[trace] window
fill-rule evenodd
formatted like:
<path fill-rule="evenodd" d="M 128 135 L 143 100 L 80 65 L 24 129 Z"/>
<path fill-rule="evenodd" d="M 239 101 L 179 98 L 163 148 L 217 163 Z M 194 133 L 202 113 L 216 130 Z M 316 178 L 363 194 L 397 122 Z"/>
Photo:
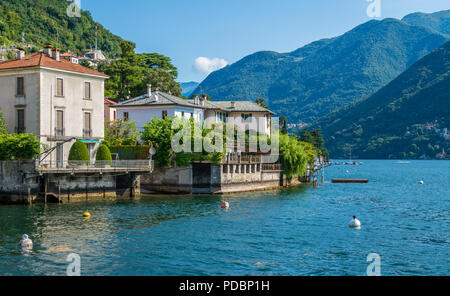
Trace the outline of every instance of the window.
<path fill-rule="evenodd" d="M 84 99 L 91 99 L 91 83 L 89 82 L 85 82 L 84 85 Z"/>
<path fill-rule="evenodd" d="M 16 95 L 19 96 L 24 96 L 24 77 L 17 77 L 17 84 Z"/>
<path fill-rule="evenodd" d="M 92 137 L 91 120 L 91 113 L 89 112 L 85 112 L 84 115 L 84 122 L 83 137 Z"/>
<path fill-rule="evenodd" d="M 64 95 L 64 90 L 63 92 L 64 86 L 64 82 L 62 78 L 57 78 L 56 91 L 56 96 L 61 97 L 65 96 Z"/>
<path fill-rule="evenodd" d="M 129 112 L 124 112 L 123 115 L 124 120 L 127 121 L 129 120 Z"/>
<path fill-rule="evenodd" d="M 64 111 L 60 110 L 57 110 L 56 113 L 56 122 L 55 135 L 58 136 L 64 136 Z"/>
<path fill-rule="evenodd" d="M 162 119 L 165 119 L 166 118 L 168 114 L 166 110 L 163 110 L 162 113 Z"/>
<path fill-rule="evenodd" d="M 194 116 L 192 112 L 190 114 L 191 119 L 192 117 L 193 119 L 193 115 Z"/>
<path fill-rule="evenodd" d="M 241 114 L 242 123 L 243 122 L 250 122 L 252 120 L 252 116 L 251 112 L 250 114 L 243 114 L 245 113 Z"/>
<path fill-rule="evenodd" d="M 113 120 L 116 121 L 116 111 L 113 111 Z"/>
<path fill-rule="evenodd" d="M 25 124 L 24 109 L 18 109 L 17 112 L 17 133 L 24 133 L 25 131 Z"/>
<path fill-rule="evenodd" d="M 183 110 L 181 117 L 184 118 L 185 114 L 185 112 Z"/>

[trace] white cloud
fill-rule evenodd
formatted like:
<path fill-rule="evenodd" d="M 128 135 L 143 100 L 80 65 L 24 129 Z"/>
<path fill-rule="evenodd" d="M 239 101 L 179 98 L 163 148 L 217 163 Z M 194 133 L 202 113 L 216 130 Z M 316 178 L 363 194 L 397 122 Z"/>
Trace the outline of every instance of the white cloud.
<path fill-rule="evenodd" d="M 221 69 L 228 65 L 228 63 L 226 60 L 219 58 L 212 58 L 212 59 L 205 57 L 199 57 L 195 59 L 193 69 L 199 72 L 209 74 L 214 71 Z"/>

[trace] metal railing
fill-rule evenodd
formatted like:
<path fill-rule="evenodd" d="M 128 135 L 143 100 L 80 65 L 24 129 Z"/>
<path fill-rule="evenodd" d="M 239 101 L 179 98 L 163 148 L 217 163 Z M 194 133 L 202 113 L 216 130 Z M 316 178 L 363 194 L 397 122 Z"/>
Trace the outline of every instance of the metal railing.
<path fill-rule="evenodd" d="M 55 136 L 64 136 L 65 134 L 65 129 L 63 128 L 55 128 Z"/>
<path fill-rule="evenodd" d="M 20 134 L 22 134 L 26 132 L 26 127 L 16 127 L 15 129 L 15 133 Z"/>
<path fill-rule="evenodd" d="M 123 160 L 101 161 L 70 161 L 66 160 L 62 161 L 56 160 L 46 160 L 42 161 L 36 160 L 36 166 L 37 170 L 42 171 L 85 171 L 114 170 L 127 170 L 131 171 L 136 170 L 147 170 L 152 171 L 154 167 L 154 161 L 146 160 Z"/>
<path fill-rule="evenodd" d="M 83 137 L 92 137 L 92 129 L 83 129 Z"/>

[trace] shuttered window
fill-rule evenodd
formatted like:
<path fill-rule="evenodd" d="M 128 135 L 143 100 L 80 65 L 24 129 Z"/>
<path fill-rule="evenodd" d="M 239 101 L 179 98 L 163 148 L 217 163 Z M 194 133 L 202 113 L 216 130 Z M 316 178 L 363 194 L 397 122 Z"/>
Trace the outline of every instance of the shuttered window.
<path fill-rule="evenodd" d="M 85 137 L 90 137 L 92 136 L 91 125 L 91 113 L 87 112 L 85 112 L 84 115 L 84 133 L 83 133 Z"/>
<path fill-rule="evenodd" d="M 62 78 L 57 78 L 56 93 L 56 95 L 60 97 L 64 96 L 64 90 L 63 92 L 64 86 L 64 82 Z"/>
<path fill-rule="evenodd" d="M 56 113 L 56 135 L 59 136 L 64 136 L 64 111 L 60 110 L 57 110 Z"/>
<path fill-rule="evenodd" d="M 25 131 L 25 124 L 24 111 L 23 109 L 19 109 L 18 111 L 17 109 L 17 133 L 24 133 Z"/>
<path fill-rule="evenodd" d="M 87 99 L 91 99 L 91 83 L 89 82 L 85 82 L 84 85 L 84 98 Z"/>
<path fill-rule="evenodd" d="M 19 96 L 24 96 L 24 77 L 17 77 L 17 84 L 16 95 Z"/>

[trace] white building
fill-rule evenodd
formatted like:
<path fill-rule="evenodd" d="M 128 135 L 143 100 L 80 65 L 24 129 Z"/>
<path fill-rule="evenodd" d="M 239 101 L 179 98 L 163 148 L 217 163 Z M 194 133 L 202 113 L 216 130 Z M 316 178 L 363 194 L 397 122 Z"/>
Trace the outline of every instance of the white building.
<path fill-rule="evenodd" d="M 35 53 L 25 56 L 24 50 L 19 50 L 16 60 L 11 60 L 0 63 L 0 104 L 10 133 L 25 133 L 34 134 L 48 148 L 57 147 L 46 160 L 51 160 L 53 164 L 63 165 L 63 161 L 67 160 L 70 148 L 75 140 L 59 146 L 57 145 L 72 138 L 86 142 L 92 158 L 93 158 L 100 141 L 104 136 L 104 81 L 109 77 L 104 74 L 60 58 L 59 50 L 46 46 L 44 52 Z"/>
<path fill-rule="evenodd" d="M 147 94 L 113 105 L 117 110 L 117 118 L 125 119 L 135 122 L 138 128 L 142 130 L 146 123 L 152 120 L 153 118 L 162 119 L 168 116 L 170 117 L 189 118 L 193 117 L 196 123 L 205 121 L 209 123 L 227 122 L 235 124 L 236 127 L 241 130 L 251 129 L 263 133 L 270 134 L 270 129 L 271 119 L 273 112 L 253 102 L 247 101 L 209 101 L 204 97 L 188 100 L 158 91 L 152 91 L 149 85 Z"/>

